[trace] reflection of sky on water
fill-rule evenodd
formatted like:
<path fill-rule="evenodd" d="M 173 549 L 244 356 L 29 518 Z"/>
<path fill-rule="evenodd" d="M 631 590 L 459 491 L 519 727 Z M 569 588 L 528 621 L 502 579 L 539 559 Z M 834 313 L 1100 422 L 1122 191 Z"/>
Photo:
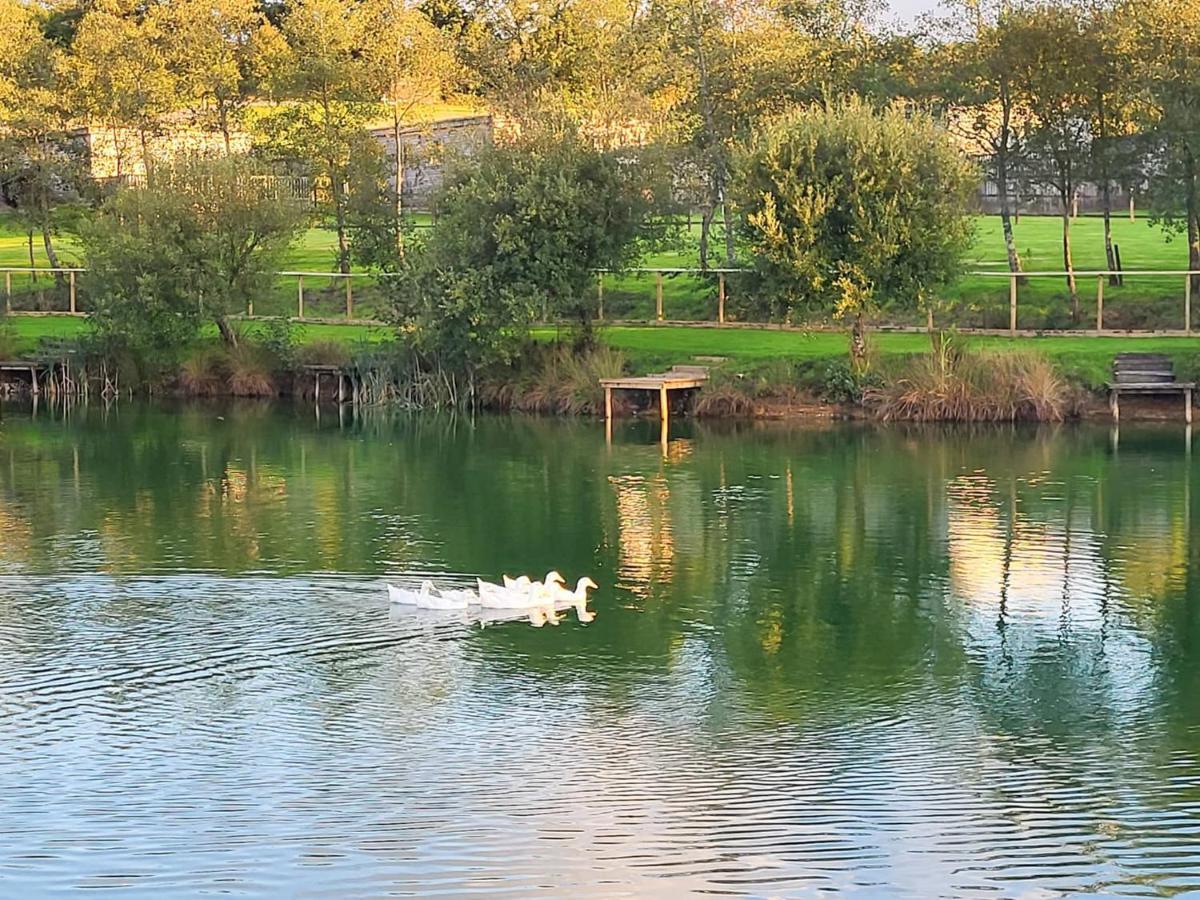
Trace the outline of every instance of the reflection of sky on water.
<path fill-rule="evenodd" d="M 1190 471 L 1178 450 L 1124 443 L 1119 458 L 1089 433 L 818 431 L 704 432 L 668 444 L 604 443 L 601 429 L 513 419 L 432 427 L 430 418 L 342 431 L 267 417 L 221 426 L 183 415 L 111 429 L 50 425 L 0 434 L 0 714 L 1 879 L 11 873 L 60 888 L 105 882 L 151 894 L 209 886 L 215 872 L 247 891 L 381 894 L 393 890 L 678 894 L 694 891 L 795 895 L 823 888 L 881 895 L 1008 896 L 1135 887 L 1165 892 L 1197 884 L 1200 861 L 1187 839 L 1200 831 L 1200 751 L 1188 692 L 1200 664 L 1189 656 Z M 473 576 L 545 569 L 600 579 L 596 623 L 537 629 L 389 610 L 379 580 L 469 582 Z"/>

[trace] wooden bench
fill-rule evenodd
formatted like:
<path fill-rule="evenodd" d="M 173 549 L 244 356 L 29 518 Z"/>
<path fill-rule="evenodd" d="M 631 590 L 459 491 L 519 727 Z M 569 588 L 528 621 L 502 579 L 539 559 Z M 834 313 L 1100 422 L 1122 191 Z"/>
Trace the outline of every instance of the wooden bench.
<path fill-rule="evenodd" d="M 1172 362 L 1165 354 L 1143 353 L 1122 353 L 1115 358 L 1113 364 L 1113 381 L 1108 384 L 1110 409 L 1114 421 L 1119 421 L 1119 397 L 1121 393 L 1149 395 L 1183 393 L 1185 402 L 1185 420 L 1189 425 L 1192 421 L 1192 394 L 1195 387 L 1195 382 L 1180 382 L 1176 380 Z"/>

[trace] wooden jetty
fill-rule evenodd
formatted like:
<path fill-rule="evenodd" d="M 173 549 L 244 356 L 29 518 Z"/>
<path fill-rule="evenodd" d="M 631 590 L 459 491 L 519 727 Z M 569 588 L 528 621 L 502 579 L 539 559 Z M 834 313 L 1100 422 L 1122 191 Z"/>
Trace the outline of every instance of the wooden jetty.
<path fill-rule="evenodd" d="M 612 406 L 613 392 L 618 390 L 658 392 L 659 404 L 662 438 L 665 444 L 668 426 L 669 412 L 669 394 L 673 391 L 686 391 L 700 389 L 708 380 L 708 368 L 704 366 L 691 366 L 677 365 L 667 372 L 647 375 L 606 379 L 601 379 L 600 384 L 605 388 L 605 415 L 608 435 L 611 440 Z"/>
<path fill-rule="evenodd" d="M 321 388 L 323 376 L 336 381 L 335 397 L 339 405 L 345 403 L 347 399 L 346 385 L 349 381 L 354 401 L 357 402 L 357 388 L 352 374 L 347 371 L 345 367 L 336 365 L 305 365 L 304 370 L 313 376 L 315 400 L 319 405 L 321 398 Z"/>
<path fill-rule="evenodd" d="M 1120 416 L 1119 399 L 1120 393 L 1148 395 L 1183 394 L 1185 421 L 1189 426 L 1192 422 L 1192 400 L 1195 382 L 1177 382 L 1172 361 L 1166 354 L 1133 352 L 1118 354 L 1113 363 L 1113 381 L 1108 384 L 1110 408 L 1114 422 L 1118 422 Z"/>

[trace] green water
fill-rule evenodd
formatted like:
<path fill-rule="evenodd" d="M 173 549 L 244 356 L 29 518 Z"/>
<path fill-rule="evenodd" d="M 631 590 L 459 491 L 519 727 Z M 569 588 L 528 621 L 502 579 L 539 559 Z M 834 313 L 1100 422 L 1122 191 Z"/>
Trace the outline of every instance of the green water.
<path fill-rule="evenodd" d="M 375 896 L 391 892 L 681 896 L 702 891 L 781 897 L 844 890 L 875 896 L 1042 896 L 1093 892 L 1165 895 L 1200 889 L 1200 588 L 1192 539 L 1192 467 L 1183 429 L 910 429 L 675 426 L 664 455 L 654 427 L 620 426 L 607 446 L 602 424 L 528 419 L 355 416 L 258 406 L 157 408 L 130 405 L 53 412 L 3 408 L 0 441 L 0 895 L 39 896 L 88 886 L 153 897 L 201 892 Z M 389 606 L 383 583 L 458 585 L 551 568 L 596 579 L 595 622 L 546 628 Z"/>

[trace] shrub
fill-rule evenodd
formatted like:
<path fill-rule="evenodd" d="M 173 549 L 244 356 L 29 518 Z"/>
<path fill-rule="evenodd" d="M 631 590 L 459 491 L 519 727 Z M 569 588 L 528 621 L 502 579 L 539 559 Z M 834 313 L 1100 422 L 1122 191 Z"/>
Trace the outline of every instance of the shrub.
<path fill-rule="evenodd" d="M 1048 361 L 1032 351 L 975 353 L 959 348 L 951 338 L 936 335 L 930 353 L 912 359 L 898 376 L 883 387 L 870 391 L 867 398 L 875 404 L 876 414 L 883 420 L 953 421 L 1061 421 L 1073 406 L 1073 398 L 1064 381 Z"/>
<path fill-rule="evenodd" d="M 19 356 L 19 340 L 15 331 L 11 324 L 6 317 L 0 316 L 0 359 L 11 359 Z"/>
<path fill-rule="evenodd" d="M 264 397 L 276 395 L 276 388 L 269 353 L 260 346 L 249 342 L 240 342 L 227 350 L 228 375 L 227 380 L 227 387 L 230 394 L 239 397 Z"/>
<path fill-rule="evenodd" d="M 695 415 L 702 417 L 748 417 L 755 412 L 755 402 L 745 387 L 733 381 L 722 381 L 717 383 L 710 383 L 698 394 L 694 409 Z"/>
<path fill-rule="evenodd" d="M 527 349 L 525 356 L 517 363 L 491 372 L 481 383 L 481 399 L 486 405 L 501 409 L 573 415 L 602 414 L 604 409 L 604 392 L 600 379 L 620 376 L 624 372 L 625 362 L 622 352 L 603 346 L 583 352 L 573 352 L 570 348 L 560 347 Z"/>
<path fill-rule="evenodd" d="M 226 355 L 217 347 L 205 347 L 196 351 L 186 358 L 181 366 L 179 378 L 180 386 L 185 393 L 195 396 L 211 396 L 219 393 L 223 387 L 227 362 Z"/>
<path fill-rule="evenodd" d="M 877 111 L 860 99 L 830 104 L 815 104 L 783 115 L 761 130 L 738 162 L 737 190 L 762 288 L 775 317 L 789 317 L 799 308 L 817 307 L 852 322 L 851 355 L 857 369 L 865 367 L 867 316 L 883 304 L 920 308 L 934 291 L 958 273 L 971 233 L 967 202 L 979 181 L 971 166 L 945 131 L 926 114 L 896 108 Z"/>
<path fill-rule="evenodd" d="M 517 357 L 529 325 L 543 316 L 568 315 L 588 322 L 593 306 L 594 268 L 621 268 L 637 259 L 637 234 L 651 206 L 634 167 L 625 164 L 613 154 L 596 151 L 574 137 L 489 147 L 471 158 L 457 161 L 434 200 L 435 223 L 424 240 L 413 243 L 396 278 L 387 280 L 395 293 L 395 317 L 407 328 L 417 349 L 453 371 L 470 373 Z"/>
<path fill-rule="evenodd" d="M 296 354 L 296 359 L 299 365 L 314 365 L 345 366 L 350 362 L 351 354 L 345 343 L 330 339 L 311 342 L 300 347 Z"/>
<path fill-rule="evenodd" d="M 882 384 L 879 374 L 871 370 L 858 371 L 848 361 L 839 360 L 830 364 L 825 370 L 817 387 L 817 391 L 822 400 L 830 403 L 851 404 L 861 403 L 865 395 Z"/>

